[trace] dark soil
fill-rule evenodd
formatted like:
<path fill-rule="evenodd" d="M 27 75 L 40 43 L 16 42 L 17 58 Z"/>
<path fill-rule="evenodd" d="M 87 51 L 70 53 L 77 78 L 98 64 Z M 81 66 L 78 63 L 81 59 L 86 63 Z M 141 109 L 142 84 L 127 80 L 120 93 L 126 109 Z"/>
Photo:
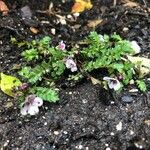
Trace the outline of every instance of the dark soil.
<path fill-rule="evenodd" d="M 94 86 L 90 81 L 85 80 L 75 86 L 61 86 L 60 93 L 60 100 L 57 104 L 44 103 L 37 116 L 29 117 L 30 116 L 23 117 L 20 115 L 20 111 L 16 104 L 16 100 L 6 96 L 1 91 L 0 96 L 0 146 L 1 150 L 5 149 L 8 150 L 43 150 L 75 150 L 79 149 L 84 150 L 146 150 L 150 150 L 150 113 L 149 109 L 150 103 L 150 92 L 143 94 L 141 92 L 131 93 L 128 91 L 134 87 L 127 87 L 121 94 L 117 95 L 111 91 L 107 91 L 98 86 Z M 95 30 L 99 33 L 104 34 L 110 34 L 114 32 L 121 35 L 124 38 L 138 41 L 142 49 L 141 55 L 148 57 L 150 56 L 150 2 L 146 0 L 147 6 L 144 5 L 143 0 L 135 0 L 137 6 L 132 7 L 126 6 L 128 2 L 124 0 L 116 2 L 117 4 L 114 8 L 112 0 L 93 0 L 93 8 L 88 11 L 84 11 L 78 18 L 72 15 L 71 19 L 67 19 L 67 23 L 64 25 L 58 22 L 59 18 L 55 14 L 51 15 L 41 12 L 49 8 L 49 0 L 21 0 L 5 0 L 10 10 L 9 14 L 5 16 L 0 15 L 0 72 L 3 72 L 7 74 L 16 74 L 16 70 L 12 70 L 13 66 L 22 62 L 20 54 L 22 49 L 18 48 L 11 44 L 10 38 L 14 37 L 21 41 L 22 40 L 30 40 L 48 35 L 53 38 L 53 45 L 57 45 L 60 40 L 64 40 L 68 47 L 69 48 L 77 42 L 85 37 L 90 31 Z M 70 14 L 71 8 L 73 4 L 73 0 L 56 1 L 52 0 L 54 5 L 53 10 L 62 16 L 66 16 Z M 22 19 L 21 8 L 26 5 L 30 6 L 30 7 L 33 12 L 32 19 Z M 103 22 L 94 28 L 88 26 L 88 21 L 94 19 L 103 19 Z M 38 29 L 39 33 L 35 34 L 28 29 L 32 26 Z M 124 96 L 130 97 L 130 103 L 124 102 L 122 98 Z M 150 82 L 146 76 L 146 81 L 149 91 Z M 55 36 L 51 31 L 52 28 L 56 29 Z M 122 124 L 120 131 L 117 127 L 118 124 Z"/>

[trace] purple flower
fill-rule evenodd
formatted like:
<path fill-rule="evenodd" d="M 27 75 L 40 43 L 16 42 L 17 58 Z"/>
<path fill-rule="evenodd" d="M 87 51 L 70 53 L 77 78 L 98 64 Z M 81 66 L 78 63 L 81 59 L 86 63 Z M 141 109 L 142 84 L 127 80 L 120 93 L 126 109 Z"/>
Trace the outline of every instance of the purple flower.
<path fill-rule="evenodd" d="M 27 90 L 29 88 L 29 84 L 27 83 L 23 83 L 21 84 L 23 85 L 19 86 L 19 90 L 22 91 Z"/>
<path fill-rule="evenodd" d="M 116 91 L 120 89 L 121 88 L 121 84 L 120 83 L 117 79 L 109 77 L 105 77 L 102 79 L 108 82 L 108 85 L 110 89 L 114 89 Z"/>
<path fill-rule="evenodd" d="M 124 79 L 123 75 L 119 74 L 117 77 L 118 80 L 123 80 Z"/>
<path fill-rule="evenodd" d="M 76 64 L 72 58 L 67 58 L 65 64 L 68 69 L 71 69 L 71 72 L 73 72 L 77 71 L 77 67 Z"/>
<path fill-rule="evenodd" d="M 66 46 L 66 44 L 62 41 L 60 42 L 59 43 L 58 48 L 62 50 L 65 50 Z"/>
<path fill-rule="evenodd" d="M 41 98 L 37 97 L 34 95 L 30 95 L 28 96 L 27 96 L 24 103 L 22 103 L 21 112 L 22 115 L 28 115 L 26 114 L 35 115 L 39 112 L 39 108 L 37 108 L 43 105 L 43 100 Z"/>

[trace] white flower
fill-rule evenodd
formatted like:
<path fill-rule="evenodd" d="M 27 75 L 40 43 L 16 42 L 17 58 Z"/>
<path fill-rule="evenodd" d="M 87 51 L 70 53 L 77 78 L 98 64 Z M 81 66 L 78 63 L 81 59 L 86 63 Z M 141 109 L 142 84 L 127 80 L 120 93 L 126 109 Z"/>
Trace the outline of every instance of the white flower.
<path fill-rule="evenodd" d="M 21 108 L 21 114 L 24 115 L 31 114 L 29 115 L 34 115 L 38 114 L 39 110 L 40 109 L 36 106 L 32 105 L 23 105 L 25 106 Z"/>
<path fill-rule="evenodd" d="M 28 115 L 26 114 L 34 115 L 38 114 L 39 110 L 38 106 L 39 107 L 43 105 L 43 100 L 41 98 L 37 97 L 34 95 L 30 95 L 28 96 L 27 96 L 24 103 L 22 103 L 21 110 L 22 111 L 20 111 L 22 115 Z"/>
<path fill-rule="evenodd" d="M 43 105 L 43 101 L 40 97 L 36 97 L 33 102 L 32 105 L 37 106 L 39 107 Z"/>
<path fill-rule="evenodd" d="M 141 52 L 141 48 L 136 41 L 131 41 L 131 47 L 134 51 L 134 54 L 137 54 Z"/>
<path fill-rule="evenodd" d="M 117 79 L 109 77 L 105 77 L 102 79 L 108 82 L 108 85 L 110 89 L 114 89 L 116 91 L 120 89 L 121 88 L 121 84 L 120 83 Z"/>
<path fill-rule="evenodd" d="M 66 59 L 66 63 L 65 63 L 67 68 L 72 70 L 70 71 L 73 72 L 77 71 L 77 67 L 76 64 L 72 58 L 68 58 Z"/>

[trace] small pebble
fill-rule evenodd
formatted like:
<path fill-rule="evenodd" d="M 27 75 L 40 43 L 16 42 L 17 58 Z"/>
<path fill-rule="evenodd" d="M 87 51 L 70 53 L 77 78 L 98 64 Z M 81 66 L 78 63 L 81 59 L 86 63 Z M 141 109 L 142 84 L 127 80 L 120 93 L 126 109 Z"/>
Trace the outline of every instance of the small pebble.
<path fill-rule="evenodd" d="M 62 25 L 66 25 L 67 24 L 65 19 L 61 19 L 59 20 Z"/>
<path fill-rule="evenodd" d="M 17 138 L 20 140 L 23 138 L 21 137 Z"/>
<path fill-rule="evenodd" d="M 42 116 L 43 119 L 45 119 L 45 116 Z"/>
<path fill-rule="evenodd" d="M 81 145 L 76 146 L 77 149 L 82 149 L 84 147 Z"/>
<path fill-rule="evenodd" d="M 73 92 L 69 92 L 69 95 L 73 94 L 71 93 Z"/>
<path fill-rule="evenodd" d="M 134 92 L 138 92 L 138 89 L 132 89 L 130 90 L 129 91 L 129 92 L 134 93 Z"/>
<path fill-rule="evenodd" d="M 86 98 L 85 100 L 84 98 L 82 101 L 83 104 L 86 104 L 87 102 Z"/>
<path fill-rule="evenodd" d="M 67 15 L 68 20 L 69 19 L 73 17 L 71 15 Z"/>
<path fill-rule="evenodd" d="M 113 104 L 116 102 L 112 101 L 109 103 Z"/>
<path fill-rule="evenodd" d="M 112 132 L 109 134 L 112 136 L 114 136 L 114 133 Z"/>
<path fill-rule="evenodd" d="M 79 13 L 74 13 L 73 15 L 76 17 L 77 17 L 81 14 Z"/>
<path fill-rule="evenodd" d="M 120 99 L 124 102 L 129 103 L 133 101 L 134 100 L 130 95 L 126 95 L 124 96 Z"/>
<path fill-rule="evenodd" d="M 138 143 L 134 143 L 134 144 L 137 148 L 142 149 L 144 147 L 142 145 Z"/>
<path fill-rule="evenodd" d="M 8 145 L 9 141 L 8 139 L 4 144 L 3 146 L 6 147 Z"/>
<path fill-rule="evenodd" d="M 47 125 L 49 123 L 45 122 L 44 125 Z"/>
<path fill-rule="evenodd" d="M 59 135 L 59 132 L 58 131 L 54 131 L 55 136 L 56 135 Z"/>
<path fill-rule="evenodd" d="M 64 134 L 68 134 L 68 132 L 67 131 L 63 131 Z"/>
<path fill-rule="evenodd" d="M 53 28 L 52 27 L 51 32 L 54 36 L 56 34 L 56 30 L 57 29 Z"/>
<path fill-rule="evenodd" d="M 134 133 L 131 129 L 130 131 L 130 135 L 133 135 Z"/>
<path fill-rule="evenodd" d="M 116 125 L 116 129 L 117 131 L 121 131 L 122 129 L 122 122 L 120 122 Z"/>
<path fill-rule="evenodd" d="M 106 149 L 107 150 L 111 150 L 108 146 Z"/>
<path fill-rule="evenodd" d="M 44 20 L 40 22 L 43 24 L 50 24 L 50 22 L 48 21 L 44 21 Z"/>
<path fill-rule="evenodd" d="M 125 32 L 129 31 L 129 28 L 125 27 L 123 29 L 124 33 Z"/>

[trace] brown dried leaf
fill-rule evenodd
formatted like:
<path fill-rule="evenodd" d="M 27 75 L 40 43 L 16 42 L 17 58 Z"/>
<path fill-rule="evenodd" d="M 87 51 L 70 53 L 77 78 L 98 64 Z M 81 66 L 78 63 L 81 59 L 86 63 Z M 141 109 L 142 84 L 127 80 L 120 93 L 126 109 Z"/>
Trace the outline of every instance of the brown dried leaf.
<path fill-rule="evenodd" d="M 7 15 L 9 10 L 6 4 L 1 0 L 0 1 L 0 13 L 1 11 L 3 15 Z"/>
<path fill-rule="evenodd" d="M 135 7 L 139 6 L 138 3 L 129 1 L 130 0 L 126 0 L 126 3 L 123 5 L 126 7 Z"/>
<path fill-rule="evenodd" d="M 101 84 L 101 81 L 93 77 L 90 77 L 91 80 L 93 85 L 100 84 Z"/>
<path fill-rule="evenodd" d="M 95 28 L 95 27 L 103 22 L 103 19 L 98 19 L 94 20 L 89 20 L 87 26 L 91 28 Z"/>
<path fill-rule="evenodd" d="M 30 31 L 35 34 L 36 34 L 40 31 L 39 30 L 33 27 L 30 27 Z"/>

